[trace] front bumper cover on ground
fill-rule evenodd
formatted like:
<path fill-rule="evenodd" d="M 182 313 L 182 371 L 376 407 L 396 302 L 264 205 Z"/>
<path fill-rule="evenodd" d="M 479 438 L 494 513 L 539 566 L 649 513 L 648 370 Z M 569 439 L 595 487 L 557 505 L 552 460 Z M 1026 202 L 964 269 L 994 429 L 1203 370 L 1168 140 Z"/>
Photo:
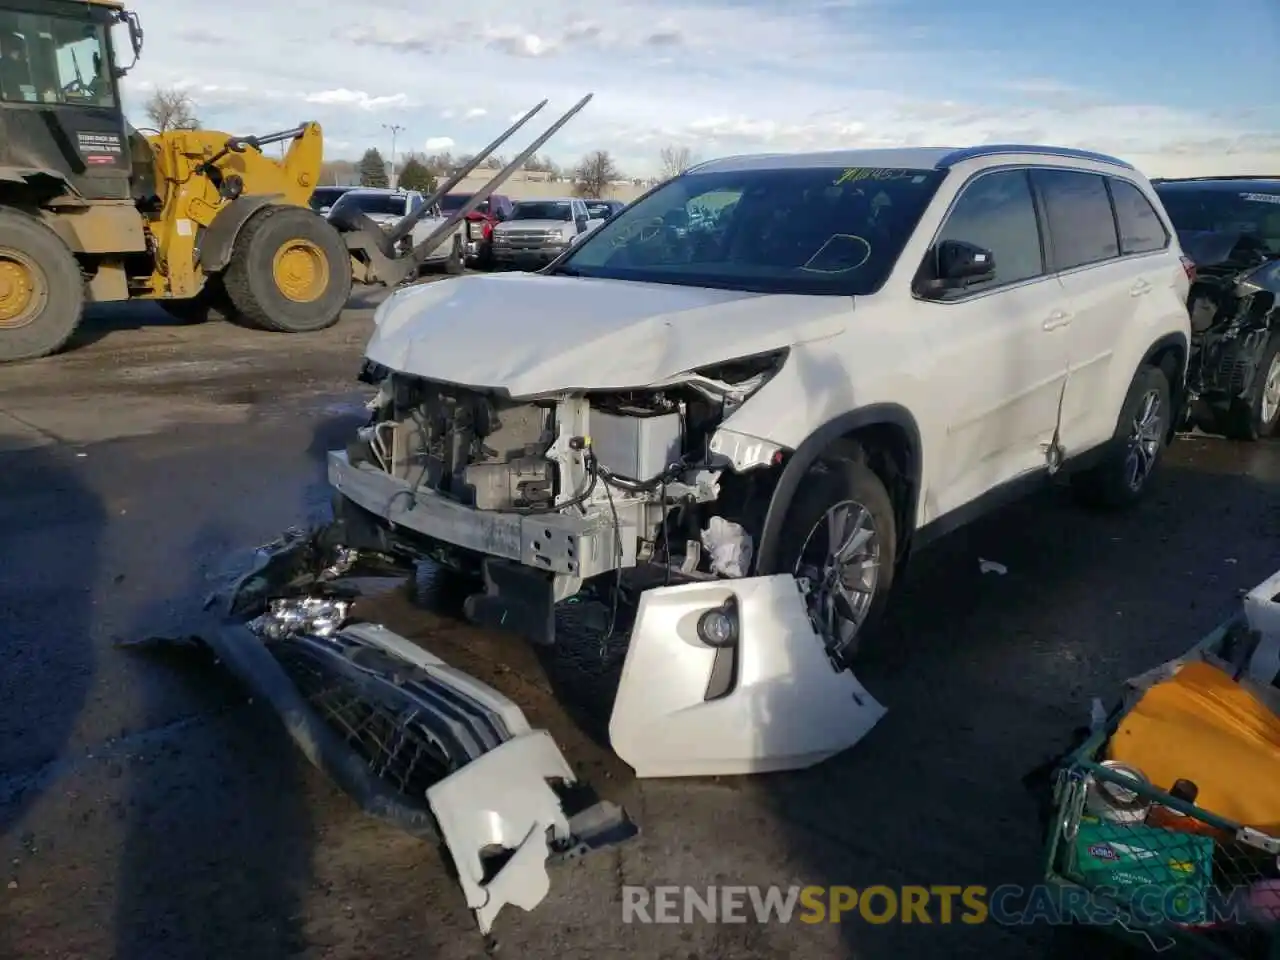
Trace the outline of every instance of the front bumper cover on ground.
<path fill-rule="evenodd" d="M 341 542 L 346 528 L 339 522 L 311 534 L 294 531 L 256 552 L 252 568 L 209 599 L 225 624 L 205 641 L 274 710 L 307 758 L 370 812 L 422 838 L 444 843 L 481 930 L 487 934 L 504 903 L 535 907 L 549 892 L 548 866 L 630 838 L 638 832 L 621 807 L 599 799 L 580 781 L 548 731 L 533 728 L 521 708 L 504 694 L 381 624 L 353 621 L 352 608 L 373 577 L 402 576 L 414 568 L 410 558 L 351 550 Z M 858 742 L 886 712 L 850 673 L 832 666 L 793 577 L 774 576 L 690 583 L 648 590 L 640 596 L 609 726 L 611 747 L 641 777 L 741 774 L 807 767 Z M 699 639 L 696 624 L 703 611 L 733 604 L 740 626 L 734 644 L 713 649 Z"/>

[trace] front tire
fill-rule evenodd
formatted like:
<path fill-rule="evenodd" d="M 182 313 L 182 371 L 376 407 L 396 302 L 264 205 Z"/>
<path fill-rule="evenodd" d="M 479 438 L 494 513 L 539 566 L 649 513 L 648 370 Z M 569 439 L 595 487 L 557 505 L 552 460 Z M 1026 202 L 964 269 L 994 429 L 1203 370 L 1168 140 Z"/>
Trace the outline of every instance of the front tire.
<path fill-rule="evenodd" d="M 864 463 L 841 460 L 820 463 L 805 477 L 787 513 L 781 534 L 782 543 L 776 572 L 787 572 L 799 577 L 809 606 L 810 616 L 828 648 L 832 661 L 848 668 L 882 618 L 893 580 L 897 557 L 897 530 L 892 500 L 879 476 Z"/>
<path fill-rule="evenodd" d="M 1115 434 L 1108 444 L 1101 462 L 1071 478 L 1072 486 L 1078 498 L 1087 505 L 1102 508 L 1121 508 L 1137 502 L 1145 492 L 1165 449 L 1173 412 L 1170 386 L 1166 374 L 1159 367 L 1145 366 L 1135 376 L 1125 400 Z"/>
<path fill-rule="evenodd" d="M 1234 401 L 1229 410 L 1219 414 L 1216 431 L 1233 440 L 1250 442 L 1275 435 L 1280 424 L 1280 331 L 1273 331 L 1259 364 L 1251 399 Z"/>
<path fill-rule="evenodd" d="M 0 362 L 29 360 L 53 354 L 63 347 L 80 323 L 85 300 L 84 280 L 78 263 L 66 245 L 54 232 L 34 218 L 17 211 L 0 209 Z"/>
<path fill-rule="evenodd" d="M 352 276 L 348 252 L 341 236 L 331 224 L 303 207 L 270 206 L 254 215 L 240 233 L 224 277 L 225 289 L 238 312 L 247 320 L 264 329 L 287 333 L 307 333 L 326 329 L 337 322 L 351 294 Z"/>

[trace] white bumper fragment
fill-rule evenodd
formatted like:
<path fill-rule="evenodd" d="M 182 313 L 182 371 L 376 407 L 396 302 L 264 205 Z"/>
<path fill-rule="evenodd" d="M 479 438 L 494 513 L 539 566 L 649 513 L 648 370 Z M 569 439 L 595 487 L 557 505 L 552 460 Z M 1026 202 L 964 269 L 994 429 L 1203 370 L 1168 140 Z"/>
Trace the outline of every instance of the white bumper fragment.
<path fill-rule="evenodd" d="M 540 730 L 509 740 L 427 790 L 427 797 L 453 859 L 469 906 L 474 912 L 482 932 L 488 934 L 501 907 L 509 903 L 530 911 L 545 898 L 551 888 L 546 861 L 552 853 L 552 842 L 563 844 L 570 842 L 569 822 L 548 780 L 574 781 L 573 773 L 549 734 Z M 511 856 L 492 879 L 487 879 L 482 855 L 495 849 L 511 851 Z"/>
<path fill-rule="evenodd" d="M 854 745 L 870 731 L 886 712 L 848 670 L 837 670 L 827 656 L 822 639 L 812 626 L 798 582 L 790 574 L 685 584 L 652 589 L 642 594 L 609 727 L 613 750 L 642 777 L 666 777 L 750 774 L 808 767 Z M 737 603 L 738 639 L 731 648 L 714 648 L 699 640 L 697 624 L 702 614 L 732 599 Z"/>
<path fill-rule="evenodd" d="M 464 751 L 457 759 L 465 765 L 427 789 L 427 800 L 457 869 L 460 885 L 483 933 L 489 933 L 501 908 L 509 903 L 531 911 L 549 892 L 548 860 L 560 861 L 578 857 L 592 848 L 628 838 L 636 832 L 621 809 L 603 800 L 569 818 L 551 784 L 574 785 L 577 778 L 548 732 L 532 728 L 517 704 L 477 678 L 451 667 L 422 647 L 379 625 L 361 623 L 344 627 L 334 639 L 375 647 L 425 672 L 427 678 L 401 680 L 420 696 L 414 714 L 429 711 L 448 729 L 450 741 Z M 486 870 L 485 857 L 501 852 L 510 855 L 496 872 Z"/>

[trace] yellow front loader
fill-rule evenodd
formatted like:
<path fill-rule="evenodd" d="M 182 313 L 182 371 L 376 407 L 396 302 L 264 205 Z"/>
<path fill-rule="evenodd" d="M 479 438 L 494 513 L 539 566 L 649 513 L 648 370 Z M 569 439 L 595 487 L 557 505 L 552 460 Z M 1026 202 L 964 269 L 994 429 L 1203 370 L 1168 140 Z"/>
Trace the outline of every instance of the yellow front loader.
<path fill-rule="evenodd" d="M 313 122 L 261 137 L 238 137 L 212 130 L 176 130 L 144 136 L 125 122 L 118 83 L 141 55 L 143 34 L 139 19 L 117 0 L 0 0 L 0 361 L 32 359 L 58 351 L 74 333 L 87 303 L 152 299 L 180 318 L 201 319 L 212 310 L 240 317 L 265 329 L 293 333 L 317 331 L 335 324 L 348 300 L 353 279 L 392 286 L 416 274 L 426 256 L 480 203 L 591 99 L 583 99 L 493 178 L 465 207 L 437 225 L 414 230 L 437 201 L 546 104 L 536 106 L 437 190 L 420 209 L 387 231 L 358 212 L 326 220 L 308 207 L 323 160 L 323 131 Z M 126 31 L 133 60 L 122 66 L 112 32 Z M 268 156 L 263 148 L 288 142 L 282 160 Z"/>

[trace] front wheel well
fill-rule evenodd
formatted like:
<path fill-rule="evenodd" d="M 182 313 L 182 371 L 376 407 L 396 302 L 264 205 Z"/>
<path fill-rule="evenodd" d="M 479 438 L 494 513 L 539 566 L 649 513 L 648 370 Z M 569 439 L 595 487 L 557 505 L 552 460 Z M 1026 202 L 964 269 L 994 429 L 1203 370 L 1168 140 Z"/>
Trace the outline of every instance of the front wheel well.
<path fill-rule="evenodd" d="M 898 424 L 885 422 L 856 427 L 836 438 L 819 454 L 818 461 L 847 460 L 864 464 L 872 470 L 885 486 L 893 505 L 901 555 L 909 541 L 915 522 L 915 508 L 917 500 L 918 472 L 915 467 L 918 453 L 908 432 Z"/>

